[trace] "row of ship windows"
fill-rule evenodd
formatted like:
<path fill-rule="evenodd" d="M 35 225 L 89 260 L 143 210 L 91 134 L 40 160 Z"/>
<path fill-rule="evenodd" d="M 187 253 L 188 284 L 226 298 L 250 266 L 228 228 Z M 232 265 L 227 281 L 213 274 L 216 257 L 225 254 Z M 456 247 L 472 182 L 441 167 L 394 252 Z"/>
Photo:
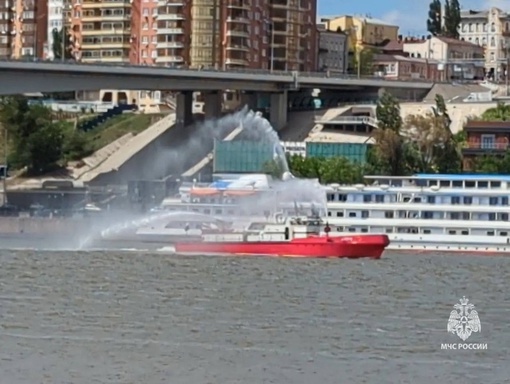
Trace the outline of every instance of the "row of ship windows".
<path fill-rule="evenodd" d="M 389 227 L 391 228 L 385 228 L 384 232 L 388 234 L 394 233 L 409 234 L 433 234 L 437 235 L 436 231 L 433 232 L 431 229 L 426 229 L 422 228 L 420 231 L 418 228 L 400 227 L 395 228 Z M 366 233 L 370 232 L 368 227 L 340 227 L 336 227 L 336 232 Z M 476 235 L 480 235 L 495 236 L 496 234 L 499 236 L 508 236 L 508 231 L 500 230 L 502 231 L 490 230 L 485 233 L 480 233 Z M 470 231 L 465 229 L 459 230 L 453 229 L 449 229 L 445 231 L 449 235 L 470 235 Z"/>
<path fill-rule="evenodd" d="M 442 216 L 441 219 L 460 220 L 470 220 L 477 217 L 473 215 L 488 215 L 488 221 L 509 221 L 509 213 L 492 213 L 488 212 L 486 213 L 454 212 L 442 212 Z M 434 219 L 434 214 L 438 212 L 425 211 L 421 212 L 421 217 L 419 212 L 399 211 L 396 212 L 392 211 L 384 211 L 384 218 L 391 219 L 396 217 L 401 218 L 413 218 Z M 330 217 L 369 218 L 370 216 L 370 211 L 366 210 L 359 212 L 348 212 L 346 217 L 344 211 L 335 211 L 337 212 L 328 211 L 328 216 Z"/>
<path fill-rule="evenodd" d="M 372 195 L 370 194 L 363 194 L 363 203 L 369 203 L 374 202 L 379 203 L 390 202 L 387 198 L 385 201 L 385 195 L 381 194 Z M 464 204 L 467 205 L 471 205 L 473 202 L 473 197 L 469 196 L 451 196 L 450 203 L 454 205 Z M 509 197 L 489 197 L 489 205 L 509 205 Z M 346 194 L 328 194 L 327 198 L 329 202 L 330 201 L 334 201 L 347 202 L 348 200 Z M 426 202 L 429 204 L 436 204 L 436 196 L 426 196 Z M 412 202 L 418 203 L 422 203 L 424 200 L 420 197 L 415 197 Z M 403 197 L 403 202 L 410 202 L 410 198 Z M 396 202 L 396 196 L 392 196 L 395 197 L 392 202 Z"/>

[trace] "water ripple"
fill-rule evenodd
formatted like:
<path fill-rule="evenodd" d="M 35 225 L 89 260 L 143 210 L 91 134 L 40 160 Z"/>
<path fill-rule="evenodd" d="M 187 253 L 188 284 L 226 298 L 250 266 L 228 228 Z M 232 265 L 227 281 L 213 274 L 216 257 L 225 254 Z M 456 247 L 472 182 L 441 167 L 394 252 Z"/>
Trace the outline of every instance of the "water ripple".
<path fill-rule="evenodd" d="M 463 382 L 506 383 L 510 373 L 506 360 L 509 353 L 510 337 L 506 325 L 510 310 L 506 291 L 510 270 L 507 258 L 463 256 L 389 255 L 382 261 L 324 260 L 200 257 L 178 257 L 146 252 L 41 252 L 29 251 L 0 251 L 0 383 L 12 384 L 41 382 L 48 383 L 236 383 L 427 383 L 433 380 L 443 383 Z M 482 333 L 473 335 L 468 341 L 488 343 L 487 351 L 440 351 L 440 343 L 457 343 L 461 340 L 446 332 L 446 323 L 453 305 L 465 294 L 476 306 L 482 322 Z"/>

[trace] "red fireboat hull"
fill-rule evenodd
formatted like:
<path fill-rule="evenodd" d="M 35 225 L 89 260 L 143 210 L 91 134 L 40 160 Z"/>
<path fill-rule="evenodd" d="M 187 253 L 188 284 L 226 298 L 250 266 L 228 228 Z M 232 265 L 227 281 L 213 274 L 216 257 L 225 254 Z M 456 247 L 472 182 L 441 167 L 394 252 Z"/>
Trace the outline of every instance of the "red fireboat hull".
<path fill-rule="evenodd" d="M 312 257 L 357 258 L 380 258 L 384 250 L 389 244 L 389 238 L 385 235 L 354 235 L 352 236 L 313 236 L 305 238 L 298 238 L 287 241 L 258 241 L 236 242 L 214 242 L 210 241 L 196 242 L 178 242 L 174 244 L 176 253 L 210 254 L 257 255 L 288 257 Z"/>

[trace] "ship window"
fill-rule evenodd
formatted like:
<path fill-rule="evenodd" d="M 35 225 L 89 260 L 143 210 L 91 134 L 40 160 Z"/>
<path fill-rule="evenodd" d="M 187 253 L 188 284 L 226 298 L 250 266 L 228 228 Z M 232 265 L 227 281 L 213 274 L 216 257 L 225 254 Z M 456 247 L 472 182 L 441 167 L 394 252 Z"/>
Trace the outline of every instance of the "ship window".
<path fill-rule="evenodd" d="M 495 221 L 496 219 L 496 214 L 494 213 L 489 213 L 489 221 Z"/>
<path fill-rule="evenodd" d="M 337 211 L 336 214 L 337 217 L 342 217 L 344 216 L 344 212 L 342 211 Z"/>
<path fill-rule="evenodd" d="M 385 218 L 393 218 L 394 216 L 394 212 L 392 211 L 385 211 Z"/>
<path fill-rule="evenodd" d="M 397 229 L 397 233 L 409 233 L 409 228 L 405 227 L 398 227 Z"/>
<path fill-rule="evenodd" d="M 460 216 L 458 212 L 452 212 L 451 214 L 450 212 L 450 216 L 452 220 L 459 220 Z"/>
<path fill-rule="evenodd" d="M 210 214 L 211 213 L 210 209 L 204 209 L 204 214 Z"/>
<path fill-rule="evenodd" d="M 330 217 L 332 214 L 331 210 L 330 212 L 329 210 L 327 215 Z"/>
<path fill-rule="evenodd" d="M 445 187 L 450 187 L 450 181 L 446 180 L 442 180 L 441 182 L 440 180 L 440 186 Z"/>
<path fill-rule="evenodd" d="M 361 230 L 362 233 L 367 233 L 368 232 L 368 228 L 364 227 L 362 227 Z"/>
<path fill-rule="evenodd" d="M 371 202 L 372 200 L 372 195 L 367 194 L 363 196 L 363 201 L 366 202 Z"/>
<path fill-rule="evenodd" d="M 349 217 L 356 217 L 356 212 L 349 212 Z"/>
<path fill-rule="evenodd" d="M 384 201 L 384 195 L 375 195 L 375 201 L 379 203 L 385 202 Z"/>
<path fill-rule="evenodd" d="M 407 212 L 405 211 L 400 211 L 398 212 L 399 214 L 399 218 L 406 218 L 407 216 Z"/>
<path fill-rule="evenodd" d="M 474 188 L 476 184 L 475 183 L 474 181 L 466 181 L 465 184 L 466 187 L 469 188 Z"/>
<path fill-rule="evenodd" d="M 469 205 L 471 205 L 473 201 L 472 197 L 468 196 L 465 196 L 463 199 L 464 204 Z"/>
<path fill-rule="evenodd" d="M 508 217 L 509 217 L 508 213 L 501 213 L 500 216 L 500 221 L 508 221 Z"/>
<path fill-rule="evenodd" d="M 327 200 L 330 201 L 334 201 L 334 194 L 329 194 L 328 192 L 327 196 Z"/>
<path fill-rule="evenodd" d="M 449 232 L 447 232 L 451 235 L 455 235 L 456 234 L 456 230 L 449 230 Z"/>
<path fill-rule="evenodd" d="M 491 183 L 491 187 L 497 188 L 501 187 L 501 182 L 497 181 L 492 181 Z"/>
<path fill-rule="evenodd" d="M 215 214 L 219 214 L 218 215 L 222 213 L 222 210 L 220 209 L 215 209 Z"/>
<path fill-rule="evenodd" d="M 490 197 L 489 200 L 489 205 L 497 205 L 498 203 L 498 198 L 496 197 Z"/>
<path fill-rule="evenodd" d="M 424 213 L 423 211 L 423 218 L 426 219 L 432 219 L 433 217 L 433 212 L 429 211 L 425 211 Z"/>
<path fill-rule="evenodd" d="M 393 228 L 386 228 L 385 232 L 388 233 L 393 233 Z"/>
<path fill-rule="evenodd" d="M 369 216 L 369 211 L 364 210 L 364 211 L 361 212 L 361 217 L 364 218 L 368 218 Z"/>
<path fill-rule="evenodd" d="M 463 181 L 461 180 L 456 180 L 452 182 L 453 187 L 462 187 L 463 183 Z"/>
<path fill-rule="evenodd" d="M 486 181 L 479 181 L 478 183 L 478 187 L 481 188 L 488 188 L 488 182 Z"/>
<path fill-rule="evenodd" d="M 427 203 L 432 204 L 436 203 L 435 202 L 435 196 L 427 196 Z"/>
<path fill-rule="evenodd" d="M 451 199 L 451 204 L 460 204 L 460 197 L 458 196 L 452 196 Z"/>
<path fill-rule="evenodd" d="M 425 229 L 421 232 L 423 232 L 423 234 L 431 234 L 431 230 L 429 229 Z"/>
<path fill-rule="evenodd" d="M 469 231 L 468 230 L 464 230 L 460 233 L 463 235 L 468 235 L 469 233 Z"/>
<path fill-rule="evenodd" d="M 337 232 L 343 232 L 344 230 L 344 228 L 342 227 L 336 227 Z"/>
<path fill-rule="evenodd" d="M 345 194 L 339 194 L 338 197 L 338 201 L 345 202 L 347 201 L 347 195 Z"/>
<path fill-rule="evenodd" d="M 350 232 L 356 232 L 356 229 L 353 227 L 349 227 L 348 230 Z"/>
<path fill-rule="evenodd" d="M 501 231 L 500 234 L 502 236 L 506 236 L 509 234 L 505 231 Z"/>
<path fill-rule="evenodd" d="M 462 220 L 469 220 L 470 218 L 470 213 L 468 212 L 462 212 L 461 217 L 462 215 Z"/>
<path fill-rule="evenodd" d="M 500 204 L 504 205 L 508 205 L 509 204 L 509 200 L 508 197 L 502 197 L 502 203 Z"/>
<path fill-rule="evenodd" d="M 494 231 L 487 231 L 487 235 L 490 236 L 494 236 Z"/>

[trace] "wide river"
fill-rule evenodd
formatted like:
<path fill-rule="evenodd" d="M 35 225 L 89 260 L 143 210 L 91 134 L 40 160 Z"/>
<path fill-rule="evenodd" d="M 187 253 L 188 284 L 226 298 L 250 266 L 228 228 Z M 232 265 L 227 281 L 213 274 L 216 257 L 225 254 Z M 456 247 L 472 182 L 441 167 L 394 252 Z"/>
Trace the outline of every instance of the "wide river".
<path fill-rule="evenodd" d="M 382 260 L 285 259 L 252 257 L 178 257 L 156 252 L 51 252 L 2 250 L 0 254 L 0 384 L 162 383 L 175 384 L 285 383 L 294 384 L 411 383 L 490 383 L 501 384 L 510 383 L 510 291 L 510 259 L 502 257 L 455 255 L 386 254 Z M 475 306 L 481 322 L 481 333 L 473 333 L 466 343 L 487 343 L 487 350 L 441 350 L 441 343 L 463 343 L 458 336 L 447 332 L 447 322 L 453 307 L 465 295 Z"/>

